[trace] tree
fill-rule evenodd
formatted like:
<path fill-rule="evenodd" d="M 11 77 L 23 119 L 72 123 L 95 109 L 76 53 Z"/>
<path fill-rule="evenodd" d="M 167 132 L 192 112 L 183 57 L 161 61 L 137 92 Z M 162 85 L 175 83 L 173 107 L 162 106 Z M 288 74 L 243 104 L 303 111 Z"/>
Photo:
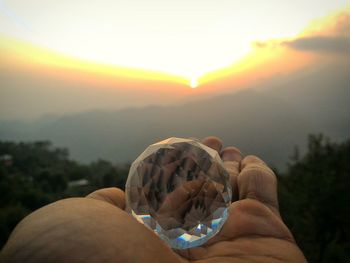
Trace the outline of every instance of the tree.
<path fill-rule="evenodd" d="M 124 187 L 129 167 L 128 165 L 117 167 L 106 161 L 100 160 L 88 165 L 80 164 L 69 159 L 69 155 L 68 150 L 54 147 L 49 141 L 23 143 L 5 142 L 0 142 L 0 156 L 6 156 L 6 158 L 0 158 L 0 191 L 1 195 L 0 204 L 0 248 L 6 241 L 9 234 L 20 220 L 29 213 L 47 204 L 63 198 L 75 196 L 84 196 L 93 191 L 99 188 L 106 187 Z M 84 178 L 88 185 L 69 187 L 69 182 L 80 180 Z M 7 161 L 9 155 L 11 159 L 11 163 Z"/>
<path fill-rule="evenodd" d="M 288 170 L 284 176 L 280 176 L 280 185 L 279 189 L 281 212 L 285 219 L 287 224 L 291 229 L 294 234 L 297 241 L 308 258 L 310 262 L 350 262 L 350 244 L 349 240 L 350 234 L 350 164 L 350 140 L 339 144 L 333 143 L 328 139 L 321 135 L 313 135 L 309 137 L 308 151 L 301 159 L 295 158 L 293 162 L 289 165 Z"/>

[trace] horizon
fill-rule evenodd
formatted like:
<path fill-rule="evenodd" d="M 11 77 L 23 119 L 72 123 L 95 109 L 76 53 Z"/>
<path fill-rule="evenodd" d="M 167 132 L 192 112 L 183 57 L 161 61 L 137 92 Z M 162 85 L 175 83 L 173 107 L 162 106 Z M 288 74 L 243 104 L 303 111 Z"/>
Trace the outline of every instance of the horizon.
<path fill-rule="evenodd" d="M 266 39 L 255 39 L 253 35 L 247 43 L 251 51 L 235 60 L 217 46 L 213 45 L 213 51 L 226 55 L 232 61 L 228 67 L 219 67 L 213 62 L 213 70 L 198 79 L 169 73 L 166 66 L 163 73 L 146 68 L 137 68 L 105 63 L 66 53 L 41 43 L 34 43 L 15 34 L 4 34 L 4 24 L 0 28 L 0 139 L 28 141 L 48 139 L 58 146 L 71 149 L 73 157 L 80 160 L 93 160 L 101 157 L 110 160 L 131 160 L 148 144 L 170 136 L 199 137 L 217 135 L 228 141 L 232 141 L 247 152 L 253 152 L 266 156 L 267 161 L 283 167 L 289 154 L 286 150 L 298 145 L 305 149 L 305 139 L 309 133 L 323 133 L 335 140 L 345 140 L 349 133 L 349 109 L 348 104 L 350 76 L 350 7 L 331 7 L 324 5 L 318 6 L 317 12 L 321 12 L 322 16 L 309 17 L 317 11 L 308 12 L 312 6 L 305 4 L 301 12 L 303 22 L 292 35 L 288 34 L 283 36 L 276 34 Z M 38 0 L 28 12 L 19 7 L 12 6 L 13 14 L 29 21 L 36 5 L 43 0 Z M 251 25 L 269 18 L 276 18 L 270 13 L 260 12 Z M 289 22 L 291 17 L 286 15 L 277 26 L 281 28 Z M 174 49 L 171 55 L 181 58 L 181 44 L 179 49 Z M 62 28 L 69 26 L 70 20 L 64 21 L 65 16 L 61 16 Z M 51 9 L 46 5 L 41 11 L 48 16 Z M 210 62 L 211 57 L 203 56 L 202 62 Z M 44 22 L 41 12 L 36 18 Z M 284 6 L 292 8 L 301 7 L 299 1 L 294 7 Z M 6 17 L 9 26 L 14 22 Z M 47 22 L 48 27 L 52 21 L 51 17 Z M 230 28 L 233 35 L 236 28 Z M 61 32 L 57 32 L 57 37 L 61 37 Z M 0 10 L 0 19 L 4 18 Z M 184 26 L 180 23 L 179 30 Z"/>
<path fill-rule="evenodd" d="M 149 105 L 172 105 L 230 93 L 258 85 L 268 80 L 273 81 L 285 75 L 284 81 L 288 82 L 288 76 L 327 64 L 346 60 L 350 52 L 347 48 L 350 42 L 350 34 L 347 27 L 350 23 L 350 6 L 337 11 L 329 11 L 327 15 L 321 18 L 310 20 L 297 35 L 290 37 L 253 41 L 251 50 L 238 60 L 234 61 L 228 66 L 214 69 L 198 78 L 187 78 L 183 76 L 142 68 L 136 68 L 103 63 L 73 56 L 8 35 L 0 34 L 0 79 L 3 84 L 0 88 L 2 102 L 0 114 L 0 119 L 7 119 L 32 120 L 48 114 L 59 115 L 95 110 L 117 110 L 130 107 L 141 107 Z M 65 102 L 67 107 L 63 107 L 59 102 Z M 27 103 L 30 107 L 23 107 Z"/>
<path fill-rule="evenodd" d="M 263 3 L 256 1 L 240 3 L 232 1 L 221 1 L 220 5 L 203 0 L 199 5 L 197 1 L 171 1 L 165 2 L 157 0 L 141 1 L 134 0 L 126 2 L 106 0 L 101 1 L 97 4 L 84 2 L 80 0 L 74 2 L 62 1 L 54 6 L 42 0 L 34 1 L 24 5 L 18 0 L 4 1 L 0 2 L 0 18 L 3 22 L 0 28 L 2 33 L 69 56 L 103 64 L 161 72 L 185 78 L 189 80 L 198 79 L 208 73 L 234 64 L 252 51 L 252 43 L 259 41 L 265 42 L 272 39 L 288 39 L 297 37 L 312 21 L 340 11 L 350 5 L 346 0 L 325 1 L 316 5 L 299 0 L 292 3 L 270 0 Z M 298 14 L 298 19 L 293 15 Z"/>

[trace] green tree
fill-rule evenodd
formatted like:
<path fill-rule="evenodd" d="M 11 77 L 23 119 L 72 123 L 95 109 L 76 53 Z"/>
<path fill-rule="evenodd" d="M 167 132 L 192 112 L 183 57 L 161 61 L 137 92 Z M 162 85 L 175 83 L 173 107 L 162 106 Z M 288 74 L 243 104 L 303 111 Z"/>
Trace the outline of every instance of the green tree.
<path fill-rule="evenodd" d="M 107 161 L 101 160 L 87 165 L 78 163 L 69 159 L 69 152 L 65 149 L 53 147 L 51 143 L 47 141 L 31 142 L 0 142 L 0 156 L 12 156 L 12 163 L 7 163 L 0 159 L 0 248 L 6 241 L 9 234 L 18 222 L 29 213 L 47 204 L 63 198 L 75 196 L 83 196 L 99 188 L 106 187 L 117 187 L 124 188 L 125 182 L 128 173 L 129 165 L 116 166 Z M 69 186 L 69 183 L 81 179 L 87 180 L 88 185 L 80 186 Z"/>
<path fill-rule="evenodd" d="M 350 262 L 350 193 L 350 140 L 339 144 L 333 143 L 322 135 L 313 135 L 309 137 L 308 152 L 301 158 L 294 158 L 293 162 L 289 165 L 288 170 L 285 175 L 280 176 L 280 185 L 279 189 L 281 212 L 285 219 L 287 224 L 291 229 L 294 234 L 297 241 L 306 255 L 310 262 Z"/>

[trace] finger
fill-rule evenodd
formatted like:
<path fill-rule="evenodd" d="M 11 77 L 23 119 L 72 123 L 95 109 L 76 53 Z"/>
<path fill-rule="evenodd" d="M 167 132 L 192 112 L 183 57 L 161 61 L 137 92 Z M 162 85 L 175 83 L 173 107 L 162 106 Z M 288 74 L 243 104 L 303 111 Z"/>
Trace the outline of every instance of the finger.
<path fill-rule="evenodd" d="M 202 143 L 207 146 L 217 151 L 218 152 L 220 152 L 222 147 L 222 142 L 218 137 L 212 136 L 210 136 L 203 139 Z"/>
<path fill-rule="evenodd" d="M 263 160 L 256 156 L 252 155 L 249 155 L 245 157 L 242 161 L 241 166 L 243 167 L 241 167 L 242 169 L 249 164 L 249 165 L 252 164 L 258 164 L 267 166 L 267 165 Z"/>
<path fill-rule="evenodd" d="M 232 195 L 232 200 L 237 200 L 238 198 L 238 194 L 237 177 L 239 173 L 240 167 L 240 163 L 242 159 L 242 155 L 239 149 L 231 146 L 232 147 L 226 147 L 221 153 L 221 157 L 223 161 L 225 167 L 230 177 L 230 182 L 232 189 L 233 194 Z"/>
<path fill-rule="evenodd" d="M 111 187 L 113 188 L 106 188 L 97 190 L 90 194 L 85 197 L 90 198 L 107 202 L 118 207 L 123 210 L 125 209 L 125 194 L 121 189 Z"/>
<path fill-rule="evenodd" d="M 239 199 L 247 199 L 245 198 L 255 199 L 261 202 L 267 206 L 271 209 L 277 214 L 279 214 L 277 190 L 277 179 L 274 173 L 266 164 L 266 163 L 259 158 L 255 156 L 246 156 L 241 162 L 241 170 L 237 178 L 237 182 L 239 193 Z"/>

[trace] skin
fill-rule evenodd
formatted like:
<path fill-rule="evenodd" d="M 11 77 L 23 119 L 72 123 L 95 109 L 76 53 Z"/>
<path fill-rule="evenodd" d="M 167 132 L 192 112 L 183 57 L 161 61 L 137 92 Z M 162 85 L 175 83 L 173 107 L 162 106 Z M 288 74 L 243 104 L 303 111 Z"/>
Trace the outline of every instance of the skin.
<path fill-rule="evenodd" d="M 203 143 L 219 152 L 230 175 L 230 181 L 236 193 L 229 209 L 229 216 L 220 232 L 201 247 L 177 251 L 172 250 L 151 231 L 125 212 L 125 196 L 122 190 L 115 188 L 107 188 L 96 191 L 84 198 L 70 198 L 53 203 L 34 212 L 21 221 L 11 235 L 0 255 L 0 262 L 107 262 L 152 262 L 183 263 L 194 262 L 198 263 L 261 262 L 306 262 L 305 257 L 297 245 L 291 233 L 280 217 L 278 206 L 276 176 L 272 171 L 262 160 L 255 156 L 249 156 L 243 157 L 240 151 L 234 147 L 227 147 L 222 150 L 222 141 L 215 137 L 204 138 Z"/>

